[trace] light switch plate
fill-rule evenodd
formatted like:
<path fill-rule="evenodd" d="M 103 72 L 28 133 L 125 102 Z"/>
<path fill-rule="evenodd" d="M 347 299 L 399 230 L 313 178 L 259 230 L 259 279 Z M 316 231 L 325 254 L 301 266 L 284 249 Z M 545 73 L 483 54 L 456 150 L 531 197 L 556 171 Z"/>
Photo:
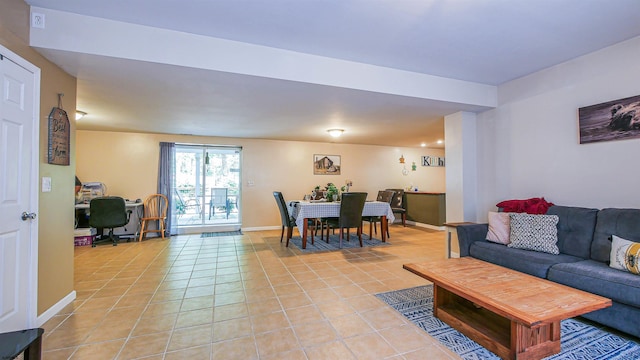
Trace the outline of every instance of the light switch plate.
<path fill-rule="evenodd" d="M 43 177 L 42 180 L 42 192 L 51 192 L 52 188 L 51 179 L 51 177 Z"/>

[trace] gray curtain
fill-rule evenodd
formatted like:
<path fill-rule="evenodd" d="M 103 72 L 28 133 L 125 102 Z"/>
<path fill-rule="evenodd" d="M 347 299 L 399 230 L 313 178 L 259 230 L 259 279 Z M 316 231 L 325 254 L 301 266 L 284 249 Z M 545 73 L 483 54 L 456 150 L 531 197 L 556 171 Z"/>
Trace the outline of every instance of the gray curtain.
<path fill-rule="evenodd" d="M 158 175 L 158 193 L 166 195 L 169 200 L 166 227 L 166 232 L 165 236 L 169 236 L 173 234 L 177 234 L 177 228 L 176 213 L 174 210 L 173 202 L 174 198 L 172 195 L 175 187 L 175 143 L 160 142 L 159 172 Z"/>

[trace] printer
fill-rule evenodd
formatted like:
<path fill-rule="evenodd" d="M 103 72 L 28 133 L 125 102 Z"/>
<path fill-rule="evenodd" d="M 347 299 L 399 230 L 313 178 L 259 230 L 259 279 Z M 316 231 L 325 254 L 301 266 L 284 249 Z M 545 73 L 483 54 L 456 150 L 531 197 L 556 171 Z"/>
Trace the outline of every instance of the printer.
<path fill-rule="evenodd" d="M 83 203 L 89 203 L 93 198 L 105 196 L 107 195 L 107 189 L 105 184 L 100 182 L 86 182 L 88 183 L 83 183 L 82 187 L 80 191 L 81 198 Z"/>

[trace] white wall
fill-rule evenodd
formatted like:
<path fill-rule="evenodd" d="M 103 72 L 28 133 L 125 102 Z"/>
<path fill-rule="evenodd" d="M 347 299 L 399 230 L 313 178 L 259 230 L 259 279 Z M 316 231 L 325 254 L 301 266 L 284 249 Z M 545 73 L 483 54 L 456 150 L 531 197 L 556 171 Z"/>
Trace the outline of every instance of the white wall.
<path fill-rule="evenodd" d="M 478 221 L 486 221 L 487 210 L 495 210 L 495 204 L 505 199 L 543 197 L 556 204 L 599 208 L 610 207 L 627 207 L 640 208 L 640 138 L 579 145 L 578 108 L 640 94 L 640 37 L 638 37 L 499 86 L 499 107 L 477 115 L 478 152 Z"/>

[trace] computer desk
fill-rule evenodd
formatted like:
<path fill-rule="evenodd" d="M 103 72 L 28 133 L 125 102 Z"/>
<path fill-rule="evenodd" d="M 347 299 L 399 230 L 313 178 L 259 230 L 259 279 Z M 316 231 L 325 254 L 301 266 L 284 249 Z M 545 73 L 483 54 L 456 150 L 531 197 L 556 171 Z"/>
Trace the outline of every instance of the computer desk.
<path fill-rule="evenodd" d="M 123 227 L 114 228 L 114 235 L 118 235 L 122 237 L 126 237 L 129 236 L 135 239 L 139 235 L 140 227 L 140 219 L 143 215 L 144 210 L 142 202 L 126 201 L 126 207 L 128 210 L 132 210 L 130 217 L 129 223 Z M 79 210 L 86 212 L 90 209 L 90 203 L 79 203 L 75 204 L 76 216 L 77 218 Z M 78 219 L 76 219 L 76 224 L 78 223 Z"/>

